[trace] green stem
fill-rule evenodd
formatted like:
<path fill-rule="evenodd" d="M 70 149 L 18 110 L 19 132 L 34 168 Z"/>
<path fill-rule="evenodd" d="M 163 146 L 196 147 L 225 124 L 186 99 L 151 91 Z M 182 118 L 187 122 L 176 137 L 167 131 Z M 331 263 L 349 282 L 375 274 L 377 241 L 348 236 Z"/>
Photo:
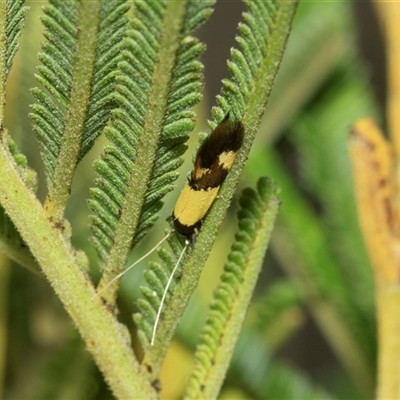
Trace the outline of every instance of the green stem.
<path fill-rule="evenodd" d="M 41 205 L 30 190 L 26 187 L 16 169 L 12 158 L 3 142 L 0 147 L 0 202 L 15 225 L 32 252 L 52 286 L 77 326 L 89 349 L 103 373 L 115 396 L 121 399 L 131 399 L 142 398 L 151 399 L 156 397 L 154 391 L 148 383 L 141 370 L 130 346 L 129 334 L 122 325 L 118 323 L 110 311 L 103 306 L 99 298 L 92 299 L 95 291 L 88 278 L 79 267 L 75 259 L 73 250 L 63 236 L 62 231 L 58 224 L 53 224 L 48 218 Z"/>
<path fill-rule="evenodd" d="M 73 84 L 69 103 L 70 107 L 67 114 L 61 146 L 48 196 L 45 203 L 45 208 L 48 214 L 55 221 L 61 221 L 70 194 L 71 186 L 81 146 L 81 141 L 84 131 L 86 114 L 89 101 L 94 62 L 96 53 L 97 33 L 99 21 L 100 1 L 83 1 L 81 6 L 79 26 L 79 32 L 75 65 L 74 69 Z"/>

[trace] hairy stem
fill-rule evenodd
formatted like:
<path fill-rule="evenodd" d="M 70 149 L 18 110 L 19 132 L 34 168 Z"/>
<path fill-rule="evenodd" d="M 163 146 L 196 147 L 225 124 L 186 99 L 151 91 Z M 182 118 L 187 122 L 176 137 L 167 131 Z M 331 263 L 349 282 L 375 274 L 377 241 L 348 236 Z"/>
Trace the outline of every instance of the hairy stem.
<path fill-rule="evenodd" d="M 85 340 L 88 348 L 94 357 L 116 397 L 123 399 L 145 398 L 150 399 L 155 398 L 154 390 L 149 385 L 139 367 L 130 345 L 129 336 L 125 329 L 101 303 L 99 298 L 92 300 L 95 290 L 87 277 L 77 264 L 73 250 L 65 239 L 60 225 L 51 223 L 39 202 L 25 185 L 15 167 L 12 157 L 3 141 L 0 147 L 0 203 L 4 208 L 30 249 Z"/>

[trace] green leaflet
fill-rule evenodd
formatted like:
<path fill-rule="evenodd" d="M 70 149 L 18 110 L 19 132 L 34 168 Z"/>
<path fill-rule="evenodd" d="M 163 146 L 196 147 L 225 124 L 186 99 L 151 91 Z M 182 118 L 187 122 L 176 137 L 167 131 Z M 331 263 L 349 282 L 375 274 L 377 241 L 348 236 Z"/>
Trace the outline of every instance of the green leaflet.
<path fill-rule="evenodd" d="M 22 26 L 24 22 L 25 18 L 25 14 L 28 8 L 29 7 L 24 6 L 25 2 L 24 0 L 7 0 L 7 8 L 6 31 L 6 39 L 7 45 L 6 50 L 6 74 L 8 75 L 9 71 L 10 71 L 13 59 L 19 46 L 18 41 L 22 30 Z"/>
<path fill-rule="evenodd" d="M 9 138 L 8 133 L 4 127 L 5 84 L 14 58 L 19 46 L 18 40 L 22 31 L 22 26 L 24 22 L 27 9 L 23 0 L 10 0 L 1 4 L 0 11 L 0 52 L 4 55 L 1 59 L 0 73 L 3 75 L 0 78 L 1 82 L 0 95 L 0 120 L 1 130 L 0 135 L 3 141 L 3 145 L 7 147 L 13 158 L 19 172 L 22 178 L 31 190 L 36 191 L 37 181 L 36 173 L 27 166 L 26 158 L 19 152 L 15 143 Z M 2 252 L 15 261 L 37 273 L 37 266 L 31 254 L 11 221 L 2 208 L 0 208 L 0 248 Z"/>
<path fill-rule="evenodd" d="M 127 26 L 127 19 L 124 15 L 128 9 L 126 2 L 121 0 L 117 1 L 103 1 L 99 14 L 99 23 L 96 53 L 93 70 L 94 70 L 91 87 L 89 105 L 85 121 L 85 128 L 80 150 L 79 159 L 83 157 L 92 146 L 95 140 L 99 135 L 107 122 L 113 105 L 111 95 L 114 89 L 117 64 L 119 60 L 119 55 L 123 47 L 122 42 Z"/>
<path fill-rule="evenodd" d="M 107 283 L 123 268 L 130 248 L 142 238 L 158 217 L 157 213 L 162 206 L 161 198 L 175 187 L 173 183 L 179 174 L 175 171 L 182 163 L 181 156 L 187 147 L 183 144 L 194 127 L 194 114 L 191 108 L 201 100 L 203 65 L 197 60 L 204 50 L 204 45 L 189 34 L 210 16 L 212 1 L 197 1 L 175 2 L 156 1 L 152 2 L 138 2 L 135 6 L 131 28 L 125 41 L 117 79 L 117 89 L 114 101 L 117 107 L 113 114 L 112 122 L 105 131 L 110 143 L 101 157 L 94 164 L 99 177 L 91 193 L 89 204 L 91 211 L 91 240 L 105 264 L 103 282 Z"/>
<path fill-rule="evenodd" d="M 258 183 L 257 192 L 251 189 L 245 189 L 239 201 L 241 208 L 238 213 L 238 222 L 239 230 L 236 235 L 219 285 L 214 293 L 206 323 L 202 330 L 200 343 L 197 348 L 194 367 L 188 385 L 186 399 L 205 398 L 216 398 L 221 386 L 230 362 L 235 344 L 240 332 L 262 264 L 280 202 L 277 197 L 279 191 L 273 182 L 265 178 L 261 178 Z"/>
<path fill-rule="evenodd" d="M 279 332 L 284 335 L 278 339 L 279 344 L 293 333 L 293 323 L 300 322 L 298 318 L 284 319 L 288 322 L 282 325 L 282 313 L 291 312 L 290 310 L 301 306 L 297 291 L 293 282 L 286 280 L 278 280 L 272 284 L 261 298 L 257 295 L 256 299 L 251 305 L 241 332 L 237 341 L 227 375 L 220 393 L 217 398 L 229 398 L 234 397 L 226 393 L 235 388 L 240 388 L 244 395 L 256 399 L 326 399 L 333 398 L 321 388 L 317 386 L 308 376 L 284 362 L 278 361 L 274 355 L 276 350 L 276 339 L 271 342 L 270 329 L 278 328 Z M 205 318 L 205 310 L 199 297 L 194 294 L 195 300 L 190 302 L 177 331 L 178 340 L 186 347 L 193 351 L 198 339 L 198 333 Z M 255 326 L 254 322 L 258 318 L 260 323 Z M 289 332 L 281 332 L 289 327 Z M 254 312 L 256 307 L 257 317 Z M 261 330 L 265 331 L 265 336 Z"/>
<path fill-rule="evenodd" d="M 272 35 L 274 27 L 280 17 L 280 13 L 282 8 L 280 2 L 275 0 L 269 1 L 258 0 L 256 1 L 246 1 L 247 10 L 243 15 L 243 22 L 238 23 L 239 35 L 235 38 L 239 46 L 231 50 L 231 60 L 228 61 L 228 68 L 233 78 L 223 80 L 222 94 L 217 96 L 217 102 L 218 106 L 213 108 L 213 115 L 219 121 L 230 110 L 233 115 L 238 119 L 242 119 L 249 106 L 249 102 L 252 97 L 258 83 L 257 78 L 260 74 L 260 71 L 265 65 L 270 48 L 271 44 L 270 39 Z M 262 98 L 261 104 L 258 105 L 258 113 L 263 113 L 269 92 L 272 86 L 263 82 L 263 86 L 266 92 Z"/>
<path fill-rule="evenodd" d="M 32 92 L 38 102 L 32 106 L 32 114 L 33 128 L 37 135 L 41 148 L 41 152 L 49 182 L 51 181 L 57 159 L 59 155 L 67 112 L 68 101 L 73 77 L 73 66 L 77 43 L 78 3 L 74 1 L 54 2 L 45 8 L 45 15 L 42 20 L 46 29 L 45 33 L 46 41 L 42 46 L 43 52 L 40 56 L 43 65 L 39 67 L 39 74 L 35 77 L 47 92 L 35 87 Z"/>
<path fill-rule="evenodd" d="M 110 96 L 114 90 L 116 69 L 127 25 L 126 13 L 129 8 L 125 0 L 105 1 L 82 3 L 75 0 L 53 0 L 44 10 L 43 23 L 46 27 L 44 34 L 46 39 L 39 57 L 42 64 L 38 68 L 39 72 L 36 77 L 41 86 L 31 90 L 37 101 L 32 107 L 31 117 L 34 129 L 37 135 L 46 171 L 46 176 L 49 187 L 49 196 L 47 200 L 55 204 L 55 213 L 59 218 L 62 214 L 69 196 L 69 192 L 76 165 L 92 146 L 95 140 L 99 136 L 108 120 L 113 106 Z"/>

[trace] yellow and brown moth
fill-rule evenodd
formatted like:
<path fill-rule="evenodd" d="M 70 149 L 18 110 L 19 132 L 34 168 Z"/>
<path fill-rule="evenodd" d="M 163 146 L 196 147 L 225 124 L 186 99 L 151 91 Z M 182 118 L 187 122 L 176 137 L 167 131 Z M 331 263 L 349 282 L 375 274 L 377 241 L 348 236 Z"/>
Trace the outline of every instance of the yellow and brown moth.
<path fill-rule="evenodd" d="M 229 112 L 224 119 L 211 133 L 202 144 L 199 149 L 195 158 L 194 169 L 191 174 L 175 205 L 173 212 L 173 220 L 176 231 L 187 237 L 191 236 L 204 218 L 218 194 L 219 189 L 227 175 L 235 160 L 239 150 L 242 146 L 244 134 L 244 127 L 241 121 L 229 121 Z"/>

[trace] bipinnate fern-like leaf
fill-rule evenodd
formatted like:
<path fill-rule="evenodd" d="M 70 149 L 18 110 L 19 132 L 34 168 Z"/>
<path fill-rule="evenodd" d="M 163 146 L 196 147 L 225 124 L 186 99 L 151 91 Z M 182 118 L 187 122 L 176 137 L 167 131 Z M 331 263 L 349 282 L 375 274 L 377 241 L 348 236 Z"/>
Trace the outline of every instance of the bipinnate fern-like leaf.
<path fill-rule="evenodd" d="M 32 92 L 37 101 L 32 107 L 31 115 L 33 126 L 38 138 L 46 172 L 47 181 L 50 188 L 49 198 L 60 198 L 61 207 L 65 207 L 76 164 L 85 155 L 101 132 L 109 118 L 113 104 L 110 98 L 115 86 L 115 74 L 128 21 L 125 15 L 129 7 L 125 0 L 90 2 L 80 2 L 76 0 L 52 0 L 44 9 L 43 23 L 45 27 L 44 35 L 46 39 L 42 46 L 42 51 L 39 56 L 41 62 L 36 77 L 41 87 L 34 88 Z"/>
<path fill-rule="evenodd" d="M 38 56 L 44 65 L 38 66 L 39 74 L 35 77 L 47 92 L 36 87 L 32 92 L 38 102 L 32 106 L 32 112 L 33 128 L 37 134 L 48 179 L 51 180 L 60 151 L 64 127 L 66 122 L 70 91 L 72 86 L 75 53 L 76 55 L 79 5 L 74 1 L 61 2 L 52 2 L 44 8 L 44 16 L 42 20 L 46 29 L 44 33 L 46 40 L 42 47 L 43 52 Z"/>
<path fill-rule="evenodd" d="M 141 239 L 157 218 L 157 212 L 162 205 L 161 200 L 164 195 L 174 188 L 173 183 L 179 174 L 175 170 L 183 163 L 180 158 L 186 147 L 184 143 L 194 126 L 194 114 L 191 108 L 200 101 L 202 82 L 202 64 L 197 60 L 204 50 L 204 45 L 189 34 L 211 15 L 210 1 L 136 2 L 134 16 L 119 66 L 120 72 L 117 78 L 117 92 L 114 98 L 117 107 L 113 115 L 112 122 L 105 131 L 110 144 L 95 165 L 98 176 L 90 198 L 92 241 L 105 265 L 103 280 L 104 284 L 123 268 L 131 246 Z"/>
<path fill-rule="evenodd" d="M 92 80 L 89 105 L 86 117 L 84 134 L 82 138 L 81 147 L 79 158 L 82 158 L 89 150 L 109 119 L 110 113 L 114 106 L 111 96 L 115 83 L 115 77 L 120 53 L 123 47 L 122 40 L 126 33 L 127 25 L 127 19 L 125 15 L 129 7 L 124 0 L 112 1 L 103 1 L 99 14 L 99 26 L 97 42 L 96 57 L 94 61 L 94 72 Z"/>
<path fill-rule="evenodd" d="M 210 310 L 204 327 L 201 334 L 201 341 L 196 351 L 195 362 L 185 399 L 206 398 L 216 398 L 221 386 L 230 362 L 236 341 L 240 332 L 262 264 L 280 202 L 277 196 L 279 191 L 275 184 L 267 178 L 260 178 L 257 187 L 257 192 L 252 189 L 245 189 L 239 201 L 241 207 L 238 213 L 238 222 L 239 230 L 236 234 L 220 283 L 214 293 L 210 306 Z"/>

